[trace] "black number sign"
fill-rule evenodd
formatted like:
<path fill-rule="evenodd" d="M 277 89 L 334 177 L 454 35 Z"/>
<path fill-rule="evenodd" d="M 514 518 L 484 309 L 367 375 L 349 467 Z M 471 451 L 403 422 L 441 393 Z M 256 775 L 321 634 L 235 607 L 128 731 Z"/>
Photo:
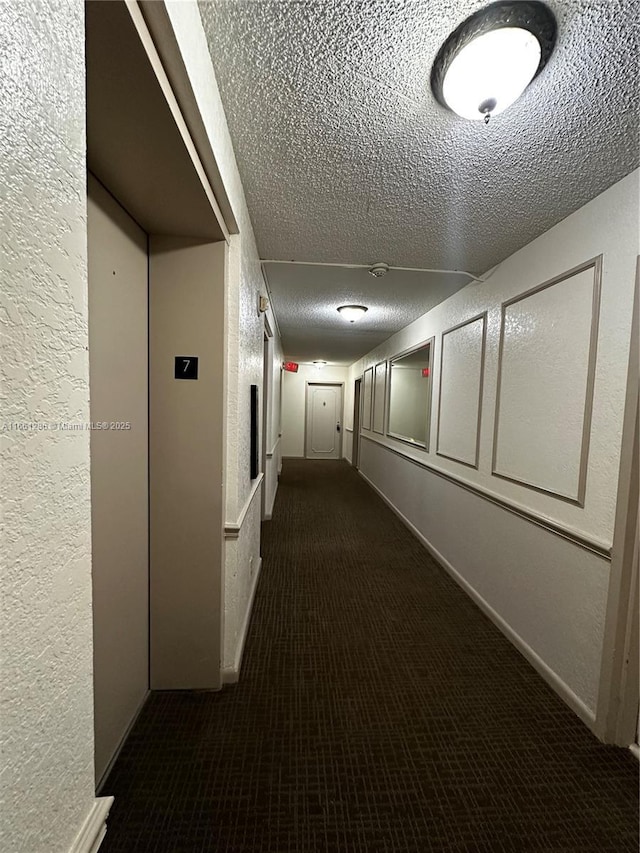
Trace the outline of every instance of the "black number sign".
<path fill-rule="evenodd" d="M 198 380 L 198 357 L 192 356 L 177 356 L 175 359 L 175 373 L 174 375 L 176 379 L 183 379 Z"/>

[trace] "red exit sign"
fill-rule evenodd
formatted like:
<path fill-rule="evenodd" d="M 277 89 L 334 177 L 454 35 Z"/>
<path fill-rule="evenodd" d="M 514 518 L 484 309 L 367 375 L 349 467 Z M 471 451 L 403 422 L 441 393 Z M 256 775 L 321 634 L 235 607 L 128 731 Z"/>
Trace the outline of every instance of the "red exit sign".
<path fill-rule="evenodd" d="M 283 362 L 283 367 L 285 371 L 297 373 L 298 372 L 299 364 L 291 361 Z"/>
<path fill-rule="evenodd" d="M 422 371 L 422 376 L 426 378 L 428 378 L 430 375 L 430 368 L 423 368 Z"/>

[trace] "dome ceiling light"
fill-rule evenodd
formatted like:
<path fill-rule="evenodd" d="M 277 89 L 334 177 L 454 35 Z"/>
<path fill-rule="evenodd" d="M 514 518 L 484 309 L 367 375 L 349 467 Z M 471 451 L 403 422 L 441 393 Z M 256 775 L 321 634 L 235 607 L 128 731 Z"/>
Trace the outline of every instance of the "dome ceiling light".
<path fill-rule="evenodd" d="M 451 34 L 439 51 L 431 71 L 431 86 L 436 99 L 443 105 L 464 118 L 489 122 L 492 116 L 498 115 L 515 102 L 547 63 L 555 45 L 557 30 L 556 20 L 548 7 L 543 2 L 496 2 L 468 18 Z"/>
<path fill-rule="evenodd" d="M 368 308 L 364 306 L 356 305 L 345 305 L 337 308 L 337 310 L 344 319 L 348 322 L 353 323 L 360 319 L 367 312 Z"/>

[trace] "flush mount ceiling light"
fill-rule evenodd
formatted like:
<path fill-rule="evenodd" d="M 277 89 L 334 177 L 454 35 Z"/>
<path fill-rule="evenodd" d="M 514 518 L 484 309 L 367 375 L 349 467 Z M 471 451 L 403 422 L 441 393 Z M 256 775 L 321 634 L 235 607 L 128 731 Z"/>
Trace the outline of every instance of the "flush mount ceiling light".
<path fill-rule="evenodd" d="M 362 317 L 368 311 L 367 307 L 358 305 L 346 305 L 344 306 L 340 306 L 337 310 L 346 321 L 353 323 Z"/>
<path fill-rule="evenodd" d="M 314 360 L 313 363 L 316 367 L 319 370 L 324 368 L 327 364 L 327 362 L 323 360 Z"/>
<path fill-rule="evenodd" d="M 501 113 L 517 100 L 530 83 L 545 66 L 554 48 L 557 30 L 555 17 L 543 2 L 497 2 L 474 14 L 460 25 L 448 38 L 438 53 L 431 72 L 431 86 L 437 100 L 443 105 L 464 118 L 489 122 L 490 118 Z"/>

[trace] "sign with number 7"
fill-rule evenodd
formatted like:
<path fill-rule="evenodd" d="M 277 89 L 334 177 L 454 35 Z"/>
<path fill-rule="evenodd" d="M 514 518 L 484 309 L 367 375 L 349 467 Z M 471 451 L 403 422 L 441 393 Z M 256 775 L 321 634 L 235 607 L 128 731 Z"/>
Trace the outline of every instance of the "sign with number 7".
<path fill-rule="evenodd" d="M 192 356 L 175 356 L 175 368 L 174 377 L 177 379 L 183 379 L 198 380 L 198 357 Z"/>

